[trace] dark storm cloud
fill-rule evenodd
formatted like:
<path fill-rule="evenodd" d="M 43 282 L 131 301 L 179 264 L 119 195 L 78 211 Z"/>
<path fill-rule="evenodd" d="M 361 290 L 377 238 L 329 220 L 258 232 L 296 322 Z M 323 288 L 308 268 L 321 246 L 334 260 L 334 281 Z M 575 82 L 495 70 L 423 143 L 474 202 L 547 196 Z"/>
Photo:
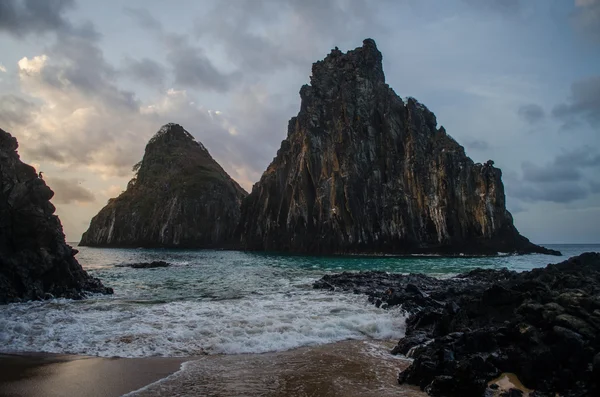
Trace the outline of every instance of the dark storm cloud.
<path fill-rule="evenodd" d="M 584 147 L 570 151 L 566 151 L 556 156 L 552 162 L 544 166 L 538 166 L 529 162 L 524 162 L 522 165 L 523 177 L 525 181 L 534 182 L 580 181 L 583 176 L 583 170 L 589 168 L 600 168 L 600 154 L 596 150 L 589 147 Z"/>
<path fill-rule="evenodd" d="M 593 193 L 595 194 L 600 193 L 600 182 L 592 181 L 590 183 L 590 188 L 592 192 Z"/>
<path fill-rule="evenodd" d="M 591 174 L 598 174 L 600 170 L 600 154 L 595 148 L 583 147 L 572 151 L 565 151 L 555 157 L 553 161 L 542 167 L 525 161 L 522 165 L 522 179 L 510 174 L 506 175 L 507 184 L 510 195 L 519 199 L 532 202 L 541 201 L 546 201 L 560 203 L 567 203 L 586 198 L 592 193 L 596 193 L 594 181 L 590 181 L 585 177 Z"/>
<path fill-rule="evenodd" d="M 546 201 L 558 203 L 567 203 L 586 198 L 590 193 L 589 189 L 586 188 L 577 183 L 571 182 L 558 182 L 560 183 L 544 184 L 522 184 L 512 189 L 512 195 L 525 201 L 537 202 L 538 201 Z"/>
<path fill-rule="evenodd" d="M 91 23 L 85 23 L 75 26 L 69 20 L 64 17 L 64 13 L 75 6 L 74 0 L 2 0 L 0 3 L 0 32 L 4 32 L 16 37 L 22 37 L 33 34 L 42 34 L 50 32 L 58 32 L 76 35 L 88 38 L 93 38 L 99 35 Z"/>
<path fill-rule="evenodd" d="M 571 88 L 571 96 L 568 102 L 559 105 L 554 108 L 552 112 L 554 116 L 562 120 L 566 126 L 576 123 L 580 119 L 585 119 L 593 126 L 600 127 L 600 75 L 579 81 L 573 84 Z"/>
<path fill-rule="evenodd" d="M 545 117 L 545 113 L 543 109 L 539 105 L 535 104 L 527 104 L 529 105 L 524 105 L 519 108 L 518 111 L 519 116 L 529 123 L 532 124 L 536 123 L 540 121 Z"/>
<path fill-rule="evenodd" d="M 33 113 L 37 108 L 37 106 L 30 102 L 12 94 L 0 96 L 0 127 L 6 129 L 10 129 L 27 124 L 33 118 Z"/>
<path fill-rule="evenodd" d="M 126 73 L 134 79 L 149 86 L 155 86 L 161 88 L 163 88 L 166 77 L 166 72 L 163 66 L 157 62 L 149 58 L 145 58 L 138 60 L 127 58 L 125 67 Z"/>
<path fill-rule="evenodd" d="M 81 181 L 74 179 L 65 179 L 57 177 L 47 178 L 47 184 L 55 193 L 52 202 L 59 204 L 70 204 L 75 202 L 80 203 L 89 203 L 95 201 L 95 196 L 91 191 L 81 185 Z"/>
<path fill-rule="evenodd" d="M 553 163 L 542 167 L 525 161 L 522 165 L 523 177 L 525 181 L 532 182 L 546 182 L 569 181 L 578 181 L 582 177 L 581 172 L 577 167 L 565 166 Z"/>

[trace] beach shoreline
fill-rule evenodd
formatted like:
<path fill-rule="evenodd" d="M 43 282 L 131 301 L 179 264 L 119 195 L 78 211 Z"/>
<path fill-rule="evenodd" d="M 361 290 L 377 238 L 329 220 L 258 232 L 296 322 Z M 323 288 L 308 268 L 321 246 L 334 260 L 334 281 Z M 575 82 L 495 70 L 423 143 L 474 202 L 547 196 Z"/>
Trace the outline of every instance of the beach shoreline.
<path fill-rule="evenodd" d="M 103 358 L 90 356 L 47 353 L 24 353 L 0 354 L 0 397 L 32 397 L 36 396 L 57 397 L 62 396 L 111 397 L 130 393 L 162 379 L 178 371 L 183 363 L 194 359 L 194 357 Z"/>
<path fill-rule="evenodd" d="M 331 397 L 336 396 L 396 396 L 417 397 L 426 396 L 416 386 L 399 386 L 396 379 L 398 372 L 410 365 L 410 360 L 389 354 L 394 341 L 360 340 L 348 340 L 329 344 L 301 347 L 287 351 L 253 354 L 213 355 L 185 357 L 107 358 L 46 353 L 30 353 L 0 354 L 0 397 L 64 396 L 109 397 L 127 395 L 144 397 L 162 395 L 195 396 L 298 396 L 315 395 Z"/>

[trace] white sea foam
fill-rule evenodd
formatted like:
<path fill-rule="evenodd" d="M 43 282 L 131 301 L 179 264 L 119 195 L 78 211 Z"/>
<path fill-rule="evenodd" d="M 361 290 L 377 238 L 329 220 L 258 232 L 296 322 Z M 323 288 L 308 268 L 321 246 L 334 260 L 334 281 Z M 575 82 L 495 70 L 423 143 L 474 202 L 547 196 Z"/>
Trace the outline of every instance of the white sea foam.
<path fill-rule="evenodd" d="M 212 300 L 143 304 L 111 299 L 80 301 L 59 300 L 7 305 L 0 312 L 0 351 L 37 351 L 125 357 L 164 356 L 191 356 L 203 353 L 257 353 L 286 350 L 300 346 L 321 344 L 348 339 L 398 339 L 404 334 L 404 317 L 397 311 L 379 309 L 368 303 L 364 296 L 333 293 L 298 288 L 284 293 L 250 296 L 239 299 Z"/>

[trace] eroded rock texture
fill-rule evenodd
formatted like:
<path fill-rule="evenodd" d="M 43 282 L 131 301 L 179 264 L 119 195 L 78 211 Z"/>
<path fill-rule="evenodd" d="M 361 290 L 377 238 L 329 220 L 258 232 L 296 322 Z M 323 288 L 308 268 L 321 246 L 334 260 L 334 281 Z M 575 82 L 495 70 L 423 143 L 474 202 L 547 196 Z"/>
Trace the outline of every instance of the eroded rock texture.
<path fill-rule="evenodd" d="M 77 251 L 65 243 L 65 238 L 60 220 L 54 215 L 55 208 L 49 200 L 53 197 L 54 193 L 37 174 L 34 168 L 21 162 L 17 151 L 18 141 L 8 133 L 0 129 L 0 303 L 59 297 L 79 299 L 84 297 L 86 292 L 112 293 L 112 289 L 104 287 L 99 280 L 88 275 L 74 257 Z"/>
<path fill-rule="evenodd" d="M 126 191 L 116 198 L 109 200 L 108 204 L 92 219 L 89 229 L 83 234 L 80 245 L 120 247 L 191 247 L 200 248 L 223 247 L 229 244 L 240 216 L 240 204 L 246 193 L 221 167 L 210 155 L 206 148 L 192 137 L 181 125 L 167 123 L 147 144 L 143 160 L 136 166 L 137 174 L 129 183 Z"/>
<path fill-rule="evenodd" d="M 536 390 L 531 396 L 600 396 L 600 281 L 600 253 L 588 252 L 557 264 L 520 273 L 504 270 L 477 269 L 450 279 L 438 279 L 419 274 L 404 275 L 381 272 L 347 273 L 325 276 L 314 284 L 314 288 L 321 288 L 367 294 L 372 302 L 381 307 L 401 306 L 409 315 L 406 322 L 406 334 L 391 353 L 409 355 L 415 360 L 407 369 L 399 374 L 399 382 L 417 385 L 433 396 L 496 396 L 488 384 L 503 373 L 514 373 L 527 388 Z"/>
<path fill-rule="evenodd" d="M 515 229 L 511 215 L 506 209 L 501 173 L 492 163 L 476 164 L 466 156 L 464 149 L 437 124 L 435 115 L 413 98 L 404 101 L 386 84 L 382 66 L 382 56 L 372 39 L 366 39 L 362 46 L 345 54 L 335 48 L 325 59 L 312 65 L 311 85 L 301 87 L 301 112 L 290 120 L 287 137 L 282 143 L 277 155 L 243 204 L 240 230 L 241 242 L 246 249 L 323 253 L 463 253 L 492 254 L 498 252 L 550 252 L 531 243 Z"/>

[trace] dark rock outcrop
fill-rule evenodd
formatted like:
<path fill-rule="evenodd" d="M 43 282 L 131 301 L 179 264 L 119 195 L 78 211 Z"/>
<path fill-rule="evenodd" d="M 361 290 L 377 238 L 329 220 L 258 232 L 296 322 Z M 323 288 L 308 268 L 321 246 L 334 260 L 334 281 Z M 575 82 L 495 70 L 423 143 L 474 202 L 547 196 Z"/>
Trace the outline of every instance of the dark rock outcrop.
<path fill-rule="evenodd" d="M 432 396 L 482 396 L 486 392 L 487 384 L 502 373 L 515 373 L 526 387 L 535 390 L 534 396 L 585 396 L 600 395 L 600 273 L 600 253 L 586 253 L 563 262 L 527 272 L 519 273 L 506 270 L 475 270 L 449 280 L 441 280 L 421 275 L 389 275 L 383 272 L 347 273 L 327 276 L 315 283 L 315 288 L 337 289 L 368 294 L 375 304 L 389 306 L 399 305 L 410 314 L 406 323 L 406 335 L 391 353 L 409 355 L 415 362 L 399 375 L 399 382 L 418 385 Z"/>
<path fill-rule="evenodd" d="M 73 256 L 78 252 L 65 243 L 65 238 L 60 220 L 54 214 L 55 208 L 49 200 L 53 197 L 54 193 L 37 174 L 34 168 L 21 162 L 17 151 L 18 141 L 8 133 L 0 129 L 0 304 L 25 300 L 46 299 L 56 297 L 79 299 L 84 297 L 86 292 L 112 293 L 112 289 L 104 287 L 99 280 L 88 275 Z"/>
<path fill-rule="evenodd" d="M 137 174 L 129 183 L 125 192 L 110 201 L 91 221 L 89 229 L 83 234 L 80 245 L 108 247 L 163 247 L 208 248 L 228 246 L 239 220 L 241 200 L 246 196 L 246 192 L 232 179 L 210 155 L 206 148 L 182 127 L 176 124 L 167 124 L 161 128 L 147 144 L 142 161 L 135 166 Z"/>
<path fill-rule="evenodd" d="M 386 84 L 382 66 L 382 56 L 372 39 L 366 39 L 361 47 L 343 54 L 336 48 L 325 59 L 312 66 L 311 84 L 300 88 L 301 110 L 289 123 L 288 134 L 276 156 L 243 204 L 239 234 L 246 249 L 318 253 L 446 253 L 494 254 L 498 252 L 534 252 L 557 253 L 532 244 L 515 229 L 511 214 L 506 210 L 504 189 L 500 172 L 490 160 L 485 164 L 476 164 L 466 156 L 464 148 L 448 135 L 443 127 L 438 128 L 435 115 L 412 97 L 404 101 Z"/>
<path fill-rule="evenodd" d="M 142 262 L 126 264 L 119 264 L 114 266 L 117 267 L 128 267 L 136 269 L 143 269 L 154 268 L 169 267 L 172 265 L 164 261 L 153 261 L 151 262 Z"/>

